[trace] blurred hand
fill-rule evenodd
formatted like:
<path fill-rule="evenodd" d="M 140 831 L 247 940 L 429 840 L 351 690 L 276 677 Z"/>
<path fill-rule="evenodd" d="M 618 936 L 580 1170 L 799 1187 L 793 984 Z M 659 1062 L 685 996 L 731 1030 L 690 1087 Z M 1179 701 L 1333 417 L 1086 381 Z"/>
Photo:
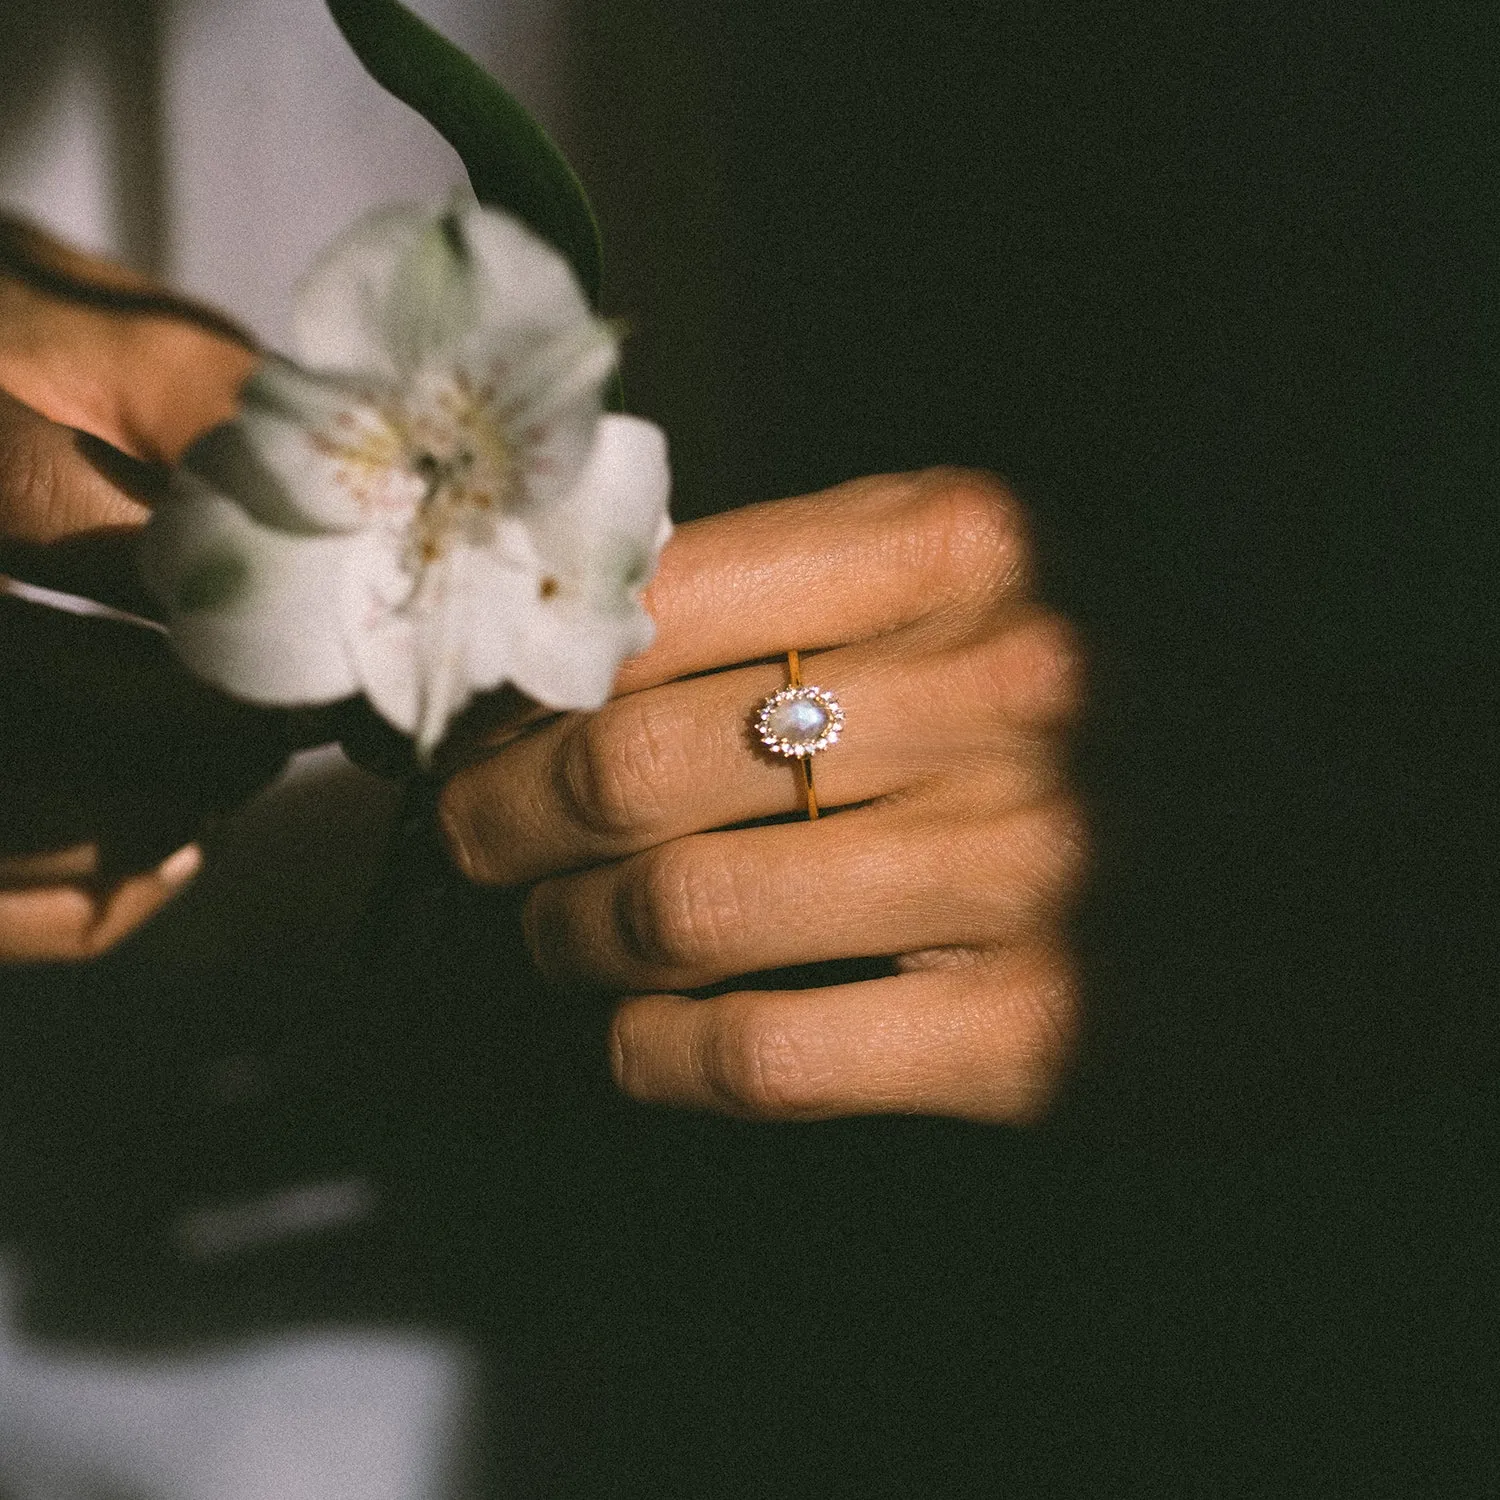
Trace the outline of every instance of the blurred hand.
<path fill-rule="evenodd" d="M 139 925 L 191 876 L 200 858 L 191 840 L 206 816 L 240 800 L 272 774 L 286 754 L 275 720 L 204 689 L 174 663 L 163 636 L 139 625 L 60 612 L 0 591 L 0 961 L 38 961 L 95 956 Z M 179 306 L 140 277 L 73 252 L 23 227 L 0 220 L 0 575 L 142 613 L 148 609 L 134 581 L 133 540 L 170 463 L 201 431 L 228 417 L 256 354 L 219 317 Z"/>
<path fill-rule="evenodd" d="M 456 861 L 477 882 L 532 885 L 526 911 L 529 946 L 545 974 L 625 994 L 611 1029 L 617 1083 L 635 1098 L 765 1119 L 810 1119 L 879 1111 L 933 1113 L 993 1122 L 1032 1119 L 1046 1107 L 1074 1030 L 1076 999 L 1062 926 L 1084 864 L 1082 819 L 1065 782 L 1062 734 L 1080 706 L 1079 656 L 1069 627 L 1030 598 L 1028 547 L 1019 506 L 994 480 L 963 471 L 862 479 L 810 497 L 765 504 L 679 528 L 647 598 L 659 630 L 653 649 L 623 668 L 614 701 L 595 715 L 564 715 L 494 736 L 488 753 L 450 778 L 439 812 Z M 814 759 L 823 818 L 741 826 L 804 807 L 796 765 L 763 752 L 750 727 L 758 703 L 785 683 L 787 649 L 801 649 L 803 680 L 836 694 L 848 718 L 843 740 Z M 829 959 L 898 954 L 896 976 L 806 991 L 739 989 L 707 1000 L 677 994 L 755 972 Z"/>

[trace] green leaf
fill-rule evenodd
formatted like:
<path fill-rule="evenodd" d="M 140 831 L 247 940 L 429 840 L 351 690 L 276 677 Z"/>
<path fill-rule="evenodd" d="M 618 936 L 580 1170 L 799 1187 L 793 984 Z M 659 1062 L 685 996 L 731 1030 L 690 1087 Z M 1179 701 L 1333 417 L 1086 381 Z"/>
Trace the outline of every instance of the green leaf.
<path fill-rule="evenodd" d="M 367 70 L 384 88 L 425 117 L 460 155 L 478 201 L 513 213 L 566 256 L 593 306 L 600 305 L 601 252 L 598 230 L 584 190 L 565 158 L 537 122 L 506 90 L 458 48 L 396 0 L 326 0 L 334 20 Z"/>

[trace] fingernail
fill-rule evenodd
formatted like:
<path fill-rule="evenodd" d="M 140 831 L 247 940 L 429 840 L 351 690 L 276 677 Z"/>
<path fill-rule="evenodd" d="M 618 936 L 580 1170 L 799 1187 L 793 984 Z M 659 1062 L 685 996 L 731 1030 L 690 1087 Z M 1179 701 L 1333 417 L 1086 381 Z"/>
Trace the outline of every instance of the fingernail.
<path fill-rule="evenodd" d="M 170 888 L 175 889 L 187 884 L 200 871 L 203 861 L 202 851 L 197 844 L 189 844 L 177 850 L 158 866 L 155 873 L 160 881 Z"/>

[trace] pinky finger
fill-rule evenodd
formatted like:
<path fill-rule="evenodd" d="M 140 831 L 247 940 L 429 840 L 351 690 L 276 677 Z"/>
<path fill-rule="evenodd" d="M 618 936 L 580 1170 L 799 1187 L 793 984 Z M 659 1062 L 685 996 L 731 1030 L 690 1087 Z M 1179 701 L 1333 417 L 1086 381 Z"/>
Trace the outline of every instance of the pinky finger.
<path fill-rule="evenodd" d="M 82 884 L 60 884 L 18 889 L 0 889 L 0 963 L 76 962 L 98 957 L 139 927 L 189 882 L 201 866 L 202 856 L 197 845 L 186 845 L 153 870 L 100 888 Z"/>
<path fill-rule="evenodd" d="M 893 977 L 818 990 L 737 992 L 705 1001 L 655 994 L 625 1000 L 615 1015 L 611 1036 L 612 1067 L 619 1088 L 638 1100 L 765 1120 L 817 1120 L 857 1114 L 902 1113 L 939 1115 L 991 1123 L 1026 1123 L 1042 1117 L 1058 1084 L 1076 1026 L 1076 988 L 1071 970 L 1060 953 L 1044 948 L 905 972 Z"/>

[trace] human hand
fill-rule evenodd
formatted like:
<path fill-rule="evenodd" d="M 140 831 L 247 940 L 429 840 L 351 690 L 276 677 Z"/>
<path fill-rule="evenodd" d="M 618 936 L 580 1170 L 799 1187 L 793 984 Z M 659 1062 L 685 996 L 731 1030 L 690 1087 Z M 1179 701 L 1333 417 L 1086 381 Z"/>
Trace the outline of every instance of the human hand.
<path fill-rule="evenodd" d="M 268 718 L 201 687 L 173 662 L 163 638 L 143 626 L 61 612 L 0 591 L 0 962 L 93 957 L 133 930 L 190 878 L 200 857 L 191 840 L 208 814 L 241 799 L 273 773 L 286 754 L 279 730 Z M 173 299 L 126 272 L 79 255 L 19 226 L 0 222 L 0 574 L 137 613 L 149 609 L 137 587 L 132 542 L 165 471 L 198 432 L 233 413 L 237 388 L 256 356 L 221 325 L 209 327 L 173 311 Z"/>
<path fill-rule="evenodd" d="M 459 867 L 480 883 L 533 886 L 526 905 L 528 944 L 545 975 L 626 994 L 611 1026 L 612 1067 L 619 1086 L 635 1098 L 762 1119 L 803 1120 L 873 1112 L 935 1113 L 985 1121 L 1027 1121 L 1046 1108 L 1075 1028 L 1076 996 L 1062 926 L 1085 860 L 1082 820 L 1065 782 L 1062 735 L 1080 705 L 1079 654 L 1068 626 L 1030 597 L 1028 545 L 1019 505 L 993 480 L 969 472 L 938 471 L 857 481 L 808 497 L 760 505 L 679 528 L 646 598 L 659 630 L 652 649 L 623 667 L 614 700 L 597 714 L 551 717 L 498 743 L 450 779 L 439 803 L 442 826 Z M 784 684 L 786 650 L 802 650 L 804 679 L 834 693 L 848 716 L 844 739 L 814 761 L 821 819 L 737 827 L 803 806 L 795 764 L 763 754 L 749 727 L 759 702 Z M 766 970 L 830 959 L 897 954 L 896 976 L 803 991 L 742 990 L 699 1000 L 675 993 Z"/>

